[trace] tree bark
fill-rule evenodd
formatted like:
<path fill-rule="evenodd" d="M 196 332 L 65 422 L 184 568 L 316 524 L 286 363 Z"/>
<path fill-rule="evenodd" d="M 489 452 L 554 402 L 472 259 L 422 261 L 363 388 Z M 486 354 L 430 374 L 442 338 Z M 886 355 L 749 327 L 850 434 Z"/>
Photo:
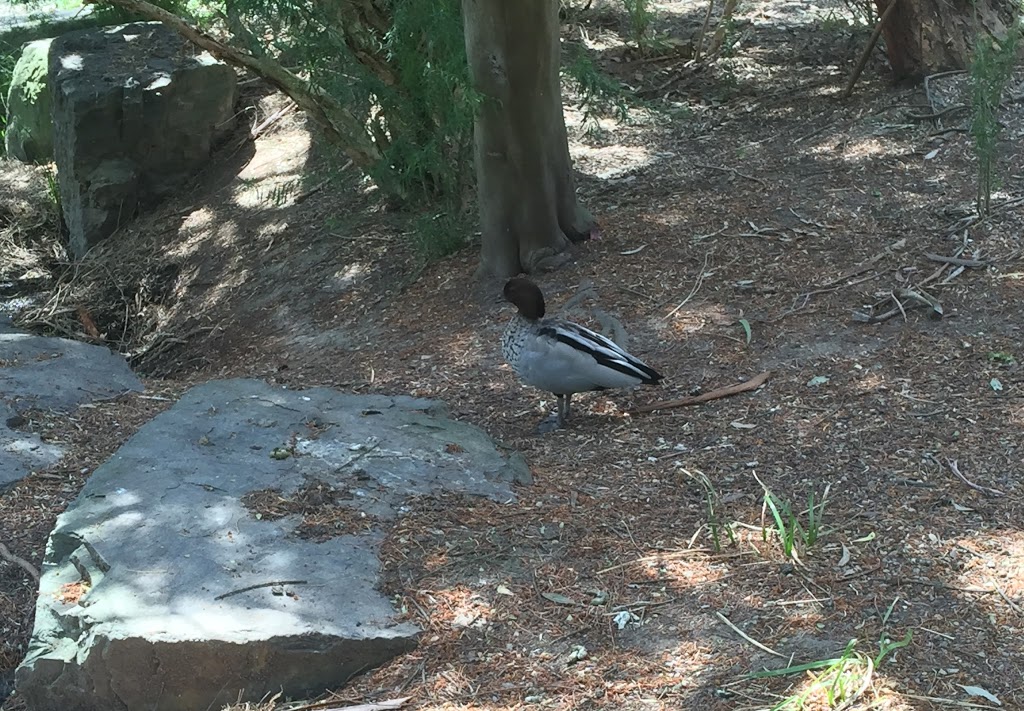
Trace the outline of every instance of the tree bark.
<path fill-rule="evenodd" d="M 1004 38 L 1017 17 L 1016 0 L 874 0 L 880 16 L 892 1 L 899 3 L 883 26 L 882 31 L 891 68 L 896 82 L 914 81 L 926 75 L 943 71 L 963 69 L 969 65 L 974 39 L 978 32 L 985 32 L 998 39 Z"/>
<path fill-rule="evenodd" d="M 561 99 L 558 3 L 554 0 L 462 0 L 466 46 L 472 84 L 483 97 L 475 119 L 474 144 L 480 220 L 482 232 L 481 271 L 501 279 L 523 272 L 533 272 L 560 264 L 570 243 L 588 238 L 595 222 L 577 200 Z"/>

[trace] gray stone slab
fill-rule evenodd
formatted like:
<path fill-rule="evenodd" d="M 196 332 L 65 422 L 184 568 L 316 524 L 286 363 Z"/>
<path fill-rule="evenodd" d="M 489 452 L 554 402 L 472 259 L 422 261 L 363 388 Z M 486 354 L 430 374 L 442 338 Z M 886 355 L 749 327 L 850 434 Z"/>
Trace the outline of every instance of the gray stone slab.
<path fill-rule="evenodd" d="M 19 431 L 15 426 L 19 417 L 12 407 L 0 401 L 0 493 L 10 486 L 29 474 L 32 469 L 43 469 L 55 465 L 63 455 L 63 450 L 58 446 L 44 442 L 35 434 Z"/>
<path fill-rule="evenodd" d="M 67 339 L 38 336 L 27 333 L 0 329 L 0 400 L 5 401 L 18 412 L 34 409 L 70 412 L 83 403 L 111 399 L 127 392 L 144 390 L 142 384 L 132 372 L 123 357 L 106 348 Z"/>
<path fill-rule="evenodd" d="M 394 620 L 394 609 L 378 590 L 380 533 L 360 531 L 318 542 L 299 537 L 300 517 L 259 518 L 242 503 L 246 493 L 277 488 L 285 498 L 313 483 L 335 491 L 337 503 L 384 518 L 398 516 L 408 495 L 454 490 L 505 501 L 514 498 L 513 482 L 529 482 L 529 472 L 520 455 L 503 453 L 479 428 L 448 419 L 440 403 L 408 397 L 358 396 L 325 389 L 291 391 L 248 380 L 225 380 L 198 386 L 144 427 L 92 475 L 77 500 L 60 517 L 47 547 L 33 638 L 27 658 L 17 672 L 17 689 L 31 709 L 195 711 L 283 690 L 288 697 L 317 694 L 414 646 L 417 628 Z M 77 601 L 64 593 L 78 589 L 88 591 Z"/>
<path fill-rule="evenodd" d="M 105 348 L 67 339 L 43 337 L 16 330 L 6 318 L 0 317 L 0 492 L 25 476 L 32 470 L 56 465 L 62 455 L 61 448 L 41 441 L 38 436 L 21 431 L 15 423 L 18 415 L 32 408 L 70 412 L 82 403 L 110 399 L 126 392 L 143 390 L 142 384 L 131 371 L 123 357 Z"/>

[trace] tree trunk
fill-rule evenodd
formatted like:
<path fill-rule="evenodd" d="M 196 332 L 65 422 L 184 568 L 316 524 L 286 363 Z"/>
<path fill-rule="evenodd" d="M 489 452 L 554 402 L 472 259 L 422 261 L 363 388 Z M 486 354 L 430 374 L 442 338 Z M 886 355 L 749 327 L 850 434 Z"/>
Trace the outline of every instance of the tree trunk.
<path fill-rule="evenodd" d="M 483 96 L 475 120 L 474 144 L 482 238 L 481 271 L 502 278 L 559 265 L 570 242 L 586 240 L 595 224 L 589 213 L 578 204 L 561 101 L 558 2 L 554 0 L 462 0 L 467 55 L 473 87 Z"/>
<path fill-rule="evenodd" d="M 964 69 L 969 65 L 974 39 L 978 32 L 984 32 L 998 39 L 1004 38 L 1017 17 L 1017 0 L 874 0 L 880 16 L 891 2 L 899 2 L 882 28 L 891 69 L 897 82 L 914 81 L 926 75 L 949 70 Z"/>

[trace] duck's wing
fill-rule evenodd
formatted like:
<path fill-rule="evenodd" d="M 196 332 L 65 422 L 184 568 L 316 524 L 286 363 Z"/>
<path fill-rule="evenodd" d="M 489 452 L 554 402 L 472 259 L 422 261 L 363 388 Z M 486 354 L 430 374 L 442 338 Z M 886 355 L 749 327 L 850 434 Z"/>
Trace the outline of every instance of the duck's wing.
<path fill-rule="evenodd" d="M 657 382 L 663 377 L 654 370 L 609 339 L 587 328 L 573 322 L 557 319 L 548 319 L 543 322 L 540 329 L 540 335 L 553 340 L 591 357 L 598 365 L 636 379 L 641 383 L 650 384 Z"/>

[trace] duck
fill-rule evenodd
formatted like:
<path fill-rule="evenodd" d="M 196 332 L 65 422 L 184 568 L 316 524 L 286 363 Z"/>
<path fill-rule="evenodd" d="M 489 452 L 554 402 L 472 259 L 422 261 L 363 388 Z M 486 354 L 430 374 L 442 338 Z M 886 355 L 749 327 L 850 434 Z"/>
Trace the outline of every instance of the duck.
<path fill-rule="evenodd" d="M 564 427 L 570 415 L 572 395 L 578 393 L 656 384 L 663 378 L 660 374 L 610 339 L 574 322 L 557 318 L 545 318 L 545 304 L 542 290 L 526 277 L 513 277 L 506 282 L 503 291 L 504 298 L 518 309 L 506 327 L 502 337 L 502 350 L 504 358 L 523 383 L 553 393 L 557 398 L 558 411 L 538 425 L 538 431 L 545 432 Z"/>

